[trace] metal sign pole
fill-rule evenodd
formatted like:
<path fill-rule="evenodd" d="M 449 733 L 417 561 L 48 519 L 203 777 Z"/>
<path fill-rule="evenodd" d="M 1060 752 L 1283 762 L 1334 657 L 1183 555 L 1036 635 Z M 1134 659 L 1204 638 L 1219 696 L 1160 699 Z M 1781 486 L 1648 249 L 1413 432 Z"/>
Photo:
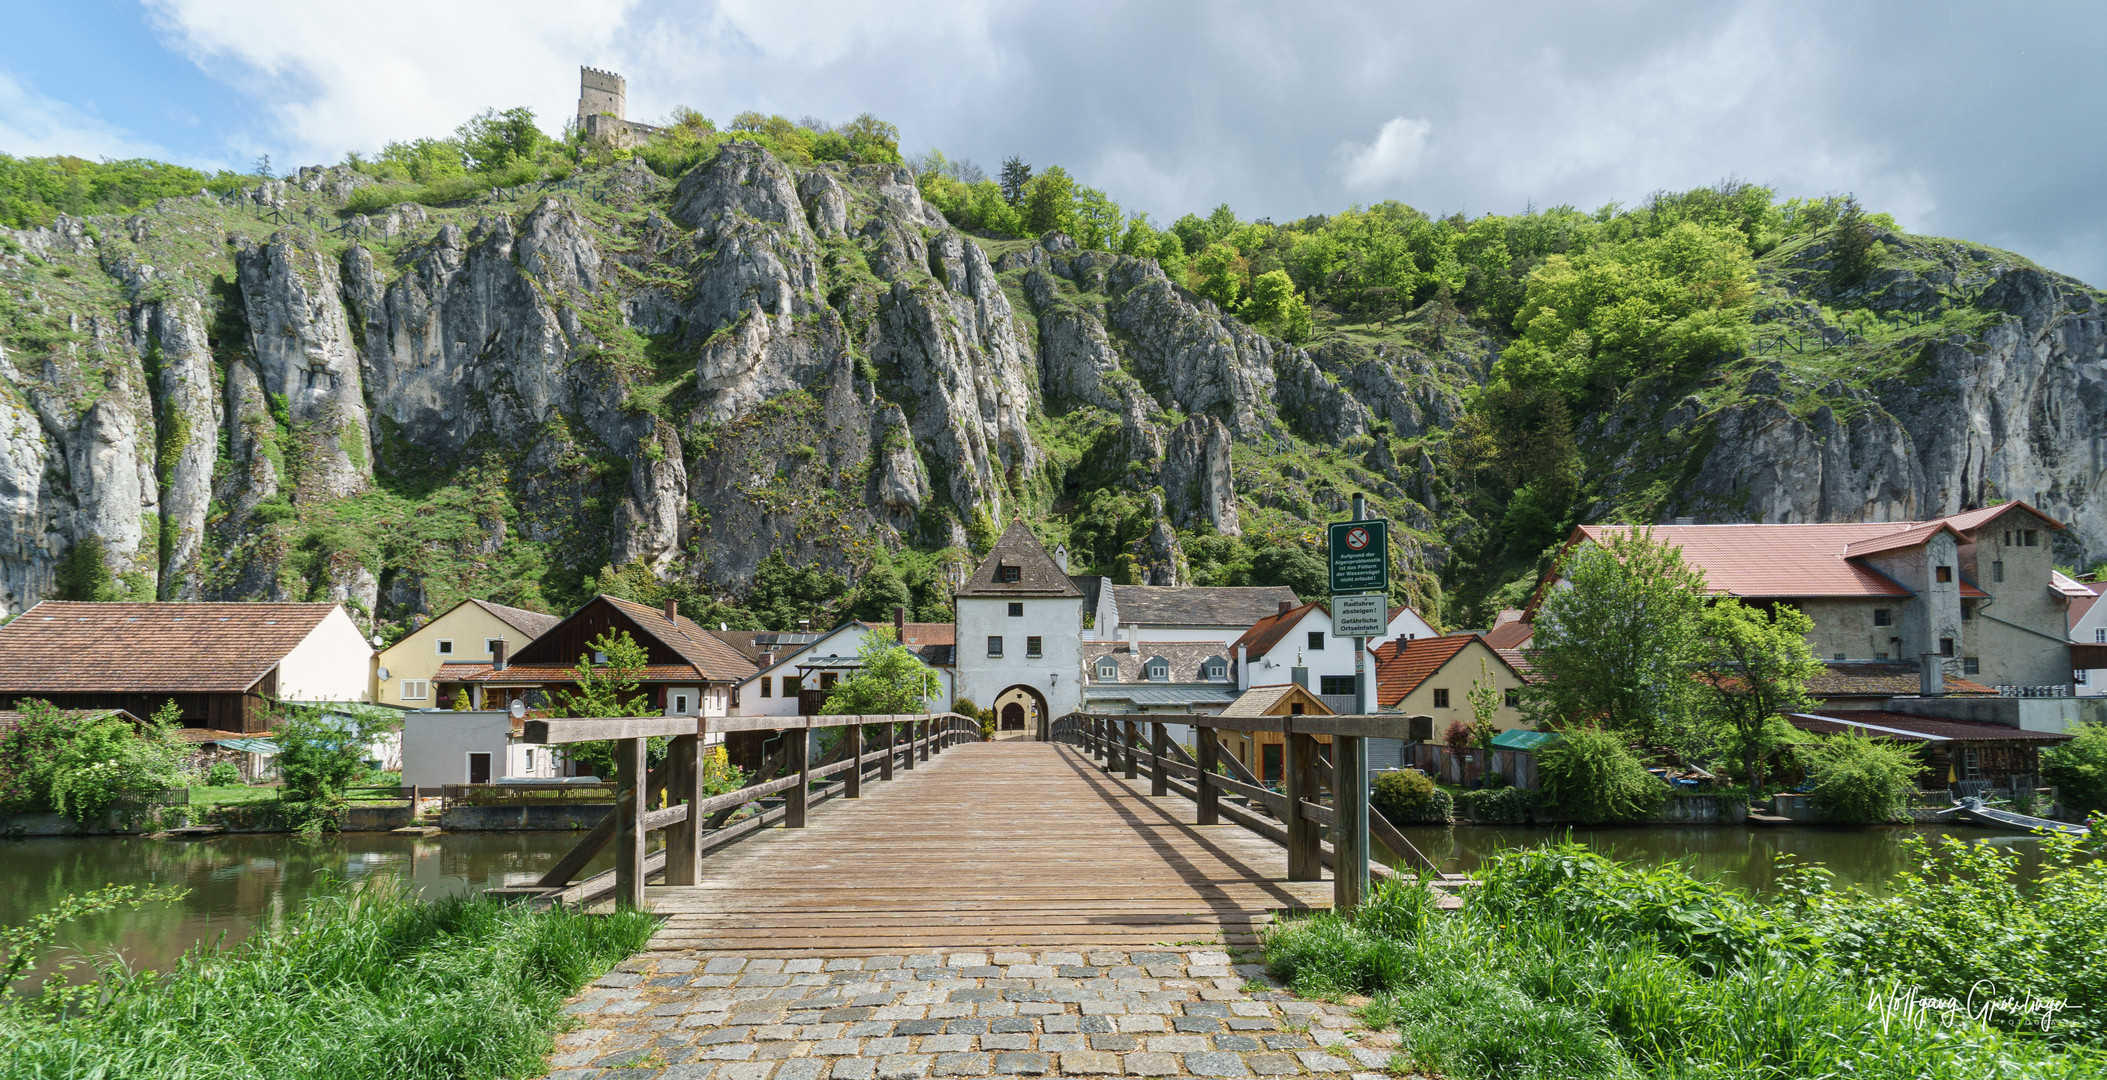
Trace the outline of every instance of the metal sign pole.
<path fill-rule="evenodd" d="M 1365 738 L 1340 736 L 1333 739 L 1336 832 L 1335 841 L 1334 894 L 1335 910 L 1344 913 L 1356 910 L 1367 894 L 1370 845 L 1368 811 L 1369 793 Z M 1355 665 L 1355 710 L 1363 713 L 1367 710 L 1366 636 L 1353 637 Z M 1366 495 L 1355 493 L 1352 505 L 1353 521 L 1367 521 Z"/>

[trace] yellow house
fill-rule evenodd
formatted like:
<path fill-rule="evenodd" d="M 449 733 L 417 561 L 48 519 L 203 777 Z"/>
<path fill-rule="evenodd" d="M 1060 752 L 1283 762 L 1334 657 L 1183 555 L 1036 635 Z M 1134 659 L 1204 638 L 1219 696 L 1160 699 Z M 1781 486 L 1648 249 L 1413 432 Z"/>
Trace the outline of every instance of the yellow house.
<path fill-rule="evenodd" d="M 560 621 L 562 617 L 506 606 L 471 598 L 435 618 L 378 654 L 373 683 L 373 701 L 414 709 L 442 707 L 431 682 L 441 665 L 449 662 L 492 663 L 502 654 L 509 656 Z"/>
<path fill-rule="evenodd" d="M 1377 671 L 1377 703 L 1381 710 L 1433 717 L 1433 738 L 1440 742 L 1451 723 L 1475 719 L 1469 692 L 1479 683 L 1490 682 L 1499 695 L 1494 725 L 1503 731 L 1527 727 L 1518 706 L 1519 692 L 1527 681 L 1510 661 L 1478 634 L 1453 634 L 1439 637 L 1389 641 L 1374 649 Z"/>

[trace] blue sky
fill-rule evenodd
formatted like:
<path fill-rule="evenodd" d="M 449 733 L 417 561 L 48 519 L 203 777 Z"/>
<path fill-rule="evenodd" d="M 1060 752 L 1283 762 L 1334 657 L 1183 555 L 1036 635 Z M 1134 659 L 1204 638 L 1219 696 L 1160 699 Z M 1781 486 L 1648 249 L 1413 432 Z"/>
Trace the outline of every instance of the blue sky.
<path fill-rule="evenodd" d="M 11 0 L 0 45 L 0 153 L 160 157 L 202 167 L 242 166 L 266 151 L 281 170 L 375 148 L 389 139 L 441 134 L 484 106 L 532 105 L 552 131 L 574 107 L 577 64 L 612 68 L 628 76 L 632 117 L 650 119 L 684 103 L 722 122 L 745 108 L 842 120 L 868 110 L 900 125 L 909 151 L 937 147 L 991 169 L 1010 153 L 1042 166 L 1057 163 L 1158 220 L 1228 201 L 1240 214 L 1284 220 L 1392 197 L 1434 213 L 1506 211 L 1564 202 L 1589 207 L 1736 176 L 1804 196 L 1851 191 L 1912 229 L 1999 244 L 2100 285 L 2107 272 L 2107 4 L 1691 3 L 1633 0 L 1587 6 L 1541 0 L 1463 6 L 1358 2 L 940 0 L 882 5 L 836 0 L 368 0 L 355 4 L 287 4 L 280 0 Z"/>

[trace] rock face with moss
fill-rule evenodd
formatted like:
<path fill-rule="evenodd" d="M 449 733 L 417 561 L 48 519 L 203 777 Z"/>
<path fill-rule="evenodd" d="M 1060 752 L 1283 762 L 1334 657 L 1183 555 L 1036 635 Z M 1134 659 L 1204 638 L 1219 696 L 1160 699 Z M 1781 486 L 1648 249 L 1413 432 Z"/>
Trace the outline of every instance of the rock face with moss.
<path fill-rule="evenodd" d="M 955 230 L 899 166 L 789 165 L 756 144 L 732 141 L 672 180 L 630 161 L 446 206 L 349 207 L 363 181 L 344 170 L 313 170 L 231 195 L 168 199 L 127 218 L 69 219 L 0 238 L 0 603 L 10 613 L 55 593 L 69 554 L 100 547 L 103 590 L 142 598 L 342 598 L 367 620 L 399 621 L 473 593 L 556 607 L 576 600 L 602 566 L 632 566 L 737 594 L 771 553 L 855 574 L 884 548 L 956 546 L 1014 516 L 1066 516 L 1079 557 L 1157 583 L 1203 580 L 1229 537 L 1293 543 L 1363 490 L 1396 523 L 1408 598 L 1433 611 L 1444 571 L 1484 528 L 1456 510 L 1458 480 L 1487 461 L 1468 403 L 1504 344 L 1440 302 L 1407 315 L 1404 336 L 1331 333 L 1304 347 L 1263 334 L 1174 282 L 1154 260 L 1081 249 L 1065 235 L 997 242 Z M 2107 546 L 2107 331 L 2100 294 L 1999 252 L 1952 242 L 1884 234 L 1885 263 L 1842 296 L 1819 241 L 1765 258 L 1755 350 L 1674 391 L 1637 387 L 1573 423 L 1594 518 L 1629 514 L 1782 521 L 1924 516 L 2019 496 L 2070 522 L 2080 552 Z"/>

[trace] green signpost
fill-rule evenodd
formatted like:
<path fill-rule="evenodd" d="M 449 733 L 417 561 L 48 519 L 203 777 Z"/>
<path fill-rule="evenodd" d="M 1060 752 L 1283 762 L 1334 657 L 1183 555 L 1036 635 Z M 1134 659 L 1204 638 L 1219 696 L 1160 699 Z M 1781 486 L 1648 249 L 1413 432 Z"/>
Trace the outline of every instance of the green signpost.
<path fill-rule="evenodd" d="M 1328 528 L 1330 588 L 1331 594 L 1360 593 L 1387 593 L 1389 586 L 1389 564 L 1386 520 L 1358 520 L 1331 523 Z"/>

